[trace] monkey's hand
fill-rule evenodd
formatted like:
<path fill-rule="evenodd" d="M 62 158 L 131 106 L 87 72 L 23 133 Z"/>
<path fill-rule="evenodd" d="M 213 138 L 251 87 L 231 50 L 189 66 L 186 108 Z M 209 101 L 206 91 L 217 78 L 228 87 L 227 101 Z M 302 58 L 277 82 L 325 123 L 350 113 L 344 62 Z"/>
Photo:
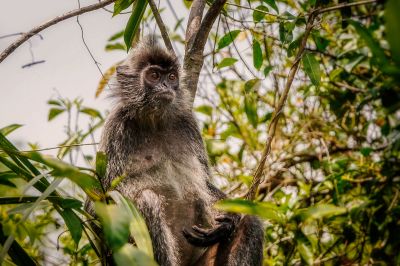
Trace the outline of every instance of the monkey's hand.
<path fill-rule="evenodd" d="M 235 214 L 225 214 L 217 217 L 215 219 L 217 223 L 213 228 L 201 228 L 197 226 L 192 226 L 192 230 L 183 229 L 183 234 L 189 243 L 196 246 L 207 247 L 219 242 L 229 237 L 235 229 L 236 225 L 240 222 L 240 216 Z"/>

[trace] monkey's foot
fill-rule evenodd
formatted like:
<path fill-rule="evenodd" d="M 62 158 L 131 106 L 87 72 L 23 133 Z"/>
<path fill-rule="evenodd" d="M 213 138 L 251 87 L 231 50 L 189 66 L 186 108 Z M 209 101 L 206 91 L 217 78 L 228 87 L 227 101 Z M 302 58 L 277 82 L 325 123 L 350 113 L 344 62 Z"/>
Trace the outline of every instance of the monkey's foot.
<path fill-rule="evenodd" d="M 231 214 L 219 215 L 215 220 L 217 221 L 216 225 L 212 228 L 201 228 L 196 225 L 192 226 L 192 230 L 183 229 L 183 234 L 189 243 L 196 246 L 207 247 L 219 242 L 227 238 L 231 235 L 234 230 L 240 219 L 240 215 Z"/>

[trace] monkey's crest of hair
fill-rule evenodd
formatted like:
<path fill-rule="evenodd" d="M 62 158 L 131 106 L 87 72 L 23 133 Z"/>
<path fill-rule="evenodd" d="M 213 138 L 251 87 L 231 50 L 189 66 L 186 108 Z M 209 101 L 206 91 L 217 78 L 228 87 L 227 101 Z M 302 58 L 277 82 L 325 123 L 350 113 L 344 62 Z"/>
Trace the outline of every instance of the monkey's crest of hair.
<path fill-rule="evenodd" d="M 146 88 L 143 81 L 142 74 L 143 70 L 148 66 L 153 65 L 176 72 L 179 80 L 181 76 L 181 70 L 177 57 L 161 47 L 157 41 L 155 36 L 147 36 L 131 51 L 127 59 L 117 68 L 116 78 L 117 84 L 111 88 L 111 97 L 115 99 L 116 103 L 116 109 L 124 113 L 125 118 L 134 119 L 141 124 L 159 124 L 163 121 L 169 121 L 175 118 L 177 114 L 191 112 L 190 96 L 188 92 L 180 86 L 174 92 L 175 96 L 171 103 L 166 103 L 158 102 L 155 97 L 152 97 L 152 91 Z"/>

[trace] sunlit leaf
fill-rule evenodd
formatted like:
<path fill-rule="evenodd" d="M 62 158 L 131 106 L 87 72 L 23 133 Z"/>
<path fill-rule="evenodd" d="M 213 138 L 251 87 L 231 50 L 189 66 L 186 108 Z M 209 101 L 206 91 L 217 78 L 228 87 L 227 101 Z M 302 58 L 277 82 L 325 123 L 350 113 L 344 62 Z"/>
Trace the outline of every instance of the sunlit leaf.
<path fill-rule="evenodd" d="M 53 108 L 51 108 L 48 115 L 48 121 L 50 121 L 54 119 L 55 117 L 59 115 L 65 111 L 65 109 Z"/>
<path fill-rule="evenodd" d="M 98 85 L 95 95 L 96 98 L 102 93 L 105 87 L 108 83 L 110 79 L 114 74 L 116 70 L 116 67 L 121 63 L 119 62 L 112 66 L 103 74 L 101 79 Z"/>
<path fill-rule="evenodd" d="M 126 198 L 116 191 L 111 191 L 109 194 L 119 207 L 121 207 L 124 211 L 124 212 L 128 214 L 130 223 L 130 232 L 139 250 L 143 251 L 148 256 L 152 258 L 154 257 L 152 243 L 150 236 L 149 231 L 144 219 L 132 202 Z"/>
<path fill-rule="evenodd" d="M 114 41 L 118 39 L 123 37 L 124 33 L 123 29 L 122 31 L 120 31 L 111 36 L 108 40 L 109 42 Z"/>
<path fill-rule="evenodd" d="M 307 265 L 314 265 L 314 256 L 310 246 L 306 243 L 305 239 L 301 238 L 300 237 L 297 241 L 297 249 L 299 252 L 302 259 L 306 264 Z"/>
<path fill-rule="evenodd" d="M 11 124 L 11 125 L 4 127 L 0 129 L 0 133 L 4 135 L 5 136 L 6 136 L 15 130 L 23 126 L 19 124 Z"/>
<path fill-rule="evenodd" d="M 208 116 L 211 116 L 213 111 L 213 107 L 208 105 L 201 105 L 197 107 L 196 106 L 195 111 L 203 114 L 204 114 Z"/>
<path fill-rule="evenodd" d="M 267 220 L 271 220 L 279 223 L 283 223 L 284 219 L 284 215 L 283 214 L 276 205 L 270 203 L 264 202 L 254 202 L 241 199 L 226 199 L 219 202 L 215 204 L 215 208 L 225 211 L 245 214 L 256 215 L 262 218 Z"/>
<path fill-rule="evenodd" d="M 242 30 L 233 30 L 227 33 L 222 37 L 220 39 L 218 42 L 217 46 L 217 50 L 219 50 L 223 48 L 228 46 L 229 45 L 234 41 L 241 31 Z"/>
<path fill-rule="evenodd" d="M 310 79 L 313 84 L 318 87 L 320 85 L 321 75 L 320 67 L 319 63 L 316 59 L 314 55 L 310 53 L 304 53 L 302 60 L 305 73 L 306 72 Z"/>
<path fill-rule="evenodd" d="M 341 215 L 347 212 L 347 209 L 343 207 L 338 207 L 334 205 L 330 204 L 321 204 L 313 206 L 312 206 L 306 209 L 299 210 L 296 212 L 296 216 L 301 218 L 301 220 L 316 219 L 327 218 L 339 215 Z"/>
<path fill-rule="evenodd" d="M 107 164 L 107 157 L 105 153 L 100 151 L 96 153 L 96 171 L 97 175 L 101 178 L 105 178 L 106 174 Z"/>
<path fill-rule="evenodd" d="M 115 261 L 118 266 L 124 266 L 128 265 L 135 266 L 157 266 L 158 264 L 142 251 L 136 248 L 129 244 L 126 244 L 123 246 L 115 252 L 114 251 L 113 257 Z"/>
<path fill-rule="evenodd" d="M 130 223 L 129 219 L 129 215 L 116 205 L 107 205 L 100 202 L 95 202 L 95 211 L 101 222 L 107 244 L 114 250 L 117 250 L 126 244 L 128 241 L 130 233 L 129 225 Z"/>
<path fill-rule="evenodd" d="M 91 108 L 87 107 L 83 107 L 80 111 L 80 112 L 88 115 L 94 118 L 98 118 L 102 119 L 102 115 L 101 114 L 98 110 Z"/>
<path fill-rule="evenodd" d="M 232 65 L 238 61 L 237 59 L 228 57 L 229 58 L 223 58 L 219 64 L 217 65 L 217 69 L 222 69 L 220 68 L 228 67 Z"/>
<path fill-rule="evenodd" d="M 107 44 L 105 48 L 106 51 L 121 50 L 126 51 L 127 49 L 125 45 L 121 43 L 118 42 L 118 43 Z"/>

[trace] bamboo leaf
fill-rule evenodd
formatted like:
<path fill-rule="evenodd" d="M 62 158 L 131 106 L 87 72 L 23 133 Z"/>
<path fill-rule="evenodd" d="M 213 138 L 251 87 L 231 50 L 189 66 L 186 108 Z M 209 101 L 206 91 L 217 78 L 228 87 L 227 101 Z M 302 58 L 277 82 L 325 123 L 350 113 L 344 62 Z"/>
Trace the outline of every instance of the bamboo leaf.
<path fill-rule="evenodd" d="M 227 199 L 218 202 L 214 205 L 217 209 L 230 212 L 247 214 L 252 215 L 256 215 L 262 218 L 267 220 L 271 220 L 280 223 L 284 223 L 284 216 L 277 206 L 270 203 L 262 202 L 254 202 L 246 200 L 240 199 Z"/>
<path fill-rule="evenodd" d="M 146 255 L 152 258 L 154 257 L 152 243 L 150 236 L 149 231 L 145 222 L 142 216 L 132 202 L 122 196 L 118 191 L 112 191 L 108 193 L 113 199 L 116 203 L 119 206 L 128 214 L 130 223 L 130 232 L 135 241 L 136 244 L 139 250 L 143 251 Z"/>
<path fill-rule="evenodd" d="M 4 135 L 5 136 L 6 136 L 15 130 L 23 126 L 19 124 L 12 124 L 10 125 L 9 125 L 0 129 L 0 133 Z"/>
<path fill-rule="evenodd" d="M 123 246 L 115 252 L 114 251 L 113 257 L 117 265 L 120 266 L 130 265 L 135 266 L 157 266 L 157 263 L 153 260 L 145 253 L 129 244 L 126 244 Z"/>
<path fill-rule="evenodd" d="M 130 233 L 129 230 L 129 215 L 116 205 L 107 205 L 100 202 L 95 202 L 95 209 L 96 213 L 100 220 L 106 241 L 109 246 L 113 251 L 117 250 L 126 244 L 128 241 Z"/>
<path fill-rule="evenodd" d="M 135 0 L 116 0 L 114 4 L 114 9 L 113 16 L 115 16 L 119 14 L 124 10 L 128 8 L 132 3 Z"/>
<path fill-rule="evenodd" d="M 126 27 L 124 33 L 124 38 L 125 44 L 128 50 L 132 47 L 132 43 L 137 32 L 138 32 L 139 26 L 148 3 L 147 4 L 147 0 L 136 0 L 133 5 L 133 10 Z"/>
<path fill-rule="evenodd" d="M 67 227 L 70 232 L 71 236 L 75 243 L 76 247 L 78 247 L 80 239 L 81 239 L 82 235 L 82 222 L 80 218 L 76 215 L 72 209 L 69 208 L 65 209 L 60 214 L 63 218 Z"/>

